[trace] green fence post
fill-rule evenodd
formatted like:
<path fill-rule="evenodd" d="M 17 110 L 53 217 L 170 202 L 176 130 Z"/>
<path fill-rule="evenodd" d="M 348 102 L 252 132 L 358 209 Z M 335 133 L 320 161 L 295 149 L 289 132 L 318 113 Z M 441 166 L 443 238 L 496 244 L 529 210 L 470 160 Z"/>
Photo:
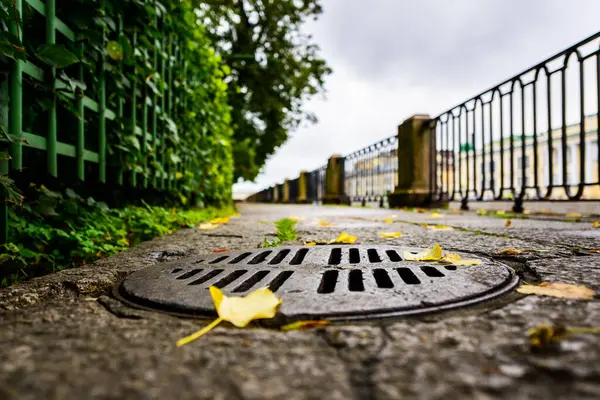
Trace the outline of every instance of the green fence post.
<path fill-rule="evenodd" d="M 13 136 L 13 140 L 10 146 L 11 164 L 12 169 L 18 170 L 22 170 L 22 78 L 22 71 L 23 65 L 21 60 L 17 60 L 13 62 L 10 80 L 9 123 L 9 133 Z M 17 20 L 11 23 L 10 32 L 19 37 L 23 40 L 23 35 Z M 22 14 L 22 0 L 14 0 L 15 11 L 21 16 Z"/>
<path fill-rule="evenodd" d="M 123 124 L 124 110 L 124 101 L 123 97 L 120 93 L 117 99 L 117 120 L 118 124 Z M 122 186 L 123 182 L 123 178 L 124 170 L 123 172 L 122 151 L 118 150 L 121 159 L 119 163 L 119 166 L 117 174 L 117 184 Z M 119 37 L 123 34 L 123 16 L 119 15 L 117 19 L 117 33 Z M 122 76 L 123 70 L 123 64 L 121 61 L 119 64 L 119 70 Z M 119 141 L 122 139 L 120 134 L 119 136 Z"/>
<path fill-rule="evenodd" d="M 161 126 L 161 131 L 160 138 L 161 146 L 160 163 L 163 169 L 166 173 L 167 169 L 165 167 L 165 143 L 166 139 L 164 122 Z M 165 76 L 166 62 L 165 58 L 163 54 L 161 54 L 161 70 L 160 74 L 163 81 Z M 163 115 L 163 117 L 167 115 L 165 107 L 166 103 L 166 92 L 163 92 L 161 100 L 161 112 Z M 163 172 L 160 178 L 160 189 L 165 189 L 165 173 Z M 161 48 L 165 53 L 166 45 L 166 41 L 163 36 L 163 40 L 161 42 Z"/>
<path fill-rule="evenodd" d="M 56 95 L 55 91 L 56 83 L 56 70 L 53 66 L 49 71 L 50 72 L 47 78 L 50 82 L 52 91 L 49 110 L 48 108 L 47 150 L 47 163 L 48 173 L 56 178 L 57 174 L 57 149 L 56 145 L 57 141 L 57 136 Z M 55 23 L 56 19 L 55 12 L 55 0 L 47 0 L 45 9 L 46 13 L 46 44 L 51 45 L 55 45 Z"/>
<path fill-rule="evenodd" d="M 154 160 L 158 163 L 158 145 L 157 141 L 158 137 L 158 131 L 157 127 L 158 119 L 158 114 L 157 110 L 158 104 L 158 97 L 156 93 L 154 93 L 152 103 L 152 136 L 153 140 L 152 144 L 154 153 Z M 154 39 L 154 43 L 153 66 L 154 71 L 157 71 L 158 67 L 158 53 L 159 43 L 158 39 Z M 158 185 L 156 173 L 154 169 L 152 183 L 155 189 Z M 154 17 L 154 27 L 158 30 L 158 21 L 156 15 Z"/>
<path fill-rule="evenodd" d="M 8 206 L 6 202 L 7 194 L 3 187 L 0 190 L 0 245 L 6 243 L 8 240 Z M 4 81 L 0 86 L 0 129 L 4 129 L 4 127 L 8 125 L 8 111 L 9 97 L 8 82 Z M 7 175 L 9 172 L 9 157 L 2 155 L 0 158 L 0 175 Z M 4 146 L 0 150 L 5 151 Z"/>
<path fill-rule="evenodd" d="M 77 176 L 82 182 L 85 178 L 85 163 L 84 159 L 85 153 L 85 109 L 83 100 L 84 92 L 81 88 L 77 88 L 77 115 L 78 119 L 77 128 L 76 153 Z M 83 63 L 79 62 L 79 69 L 78 73 L 80 82 L 84 82 L 85 77 Z M 84 44 L 83 41 L 79 43 L 78 51 L 80 59 L 83 60 L 84 52 Z"/>

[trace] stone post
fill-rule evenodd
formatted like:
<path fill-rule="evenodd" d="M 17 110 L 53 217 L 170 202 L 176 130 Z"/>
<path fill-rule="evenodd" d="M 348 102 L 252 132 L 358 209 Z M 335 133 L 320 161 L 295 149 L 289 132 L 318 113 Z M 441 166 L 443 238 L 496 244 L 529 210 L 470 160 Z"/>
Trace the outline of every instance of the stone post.
<path fill-rule="evenodd" d="M 296 203 L 307 203 L 309 202 L 308 195 L 308 177 L 309 173 L 306 171 L 301 171 L 300 175 L 298 179 L 298 192 L 297 194 Z"/>
<path fill-rule="evenodd" d="M 283 184 L 283 192 L 281 202 L 285 203 L 289 203 L 290 201 L 290 187 L 288 179 L 285 179 L 284 183 Z"/>
<path fill-rule="evenodd" d="M 279 184 L 275 184 L 273 187 L 273 198 L 272 202 L 274 203 L 278 203 L 280 201 L 279 190 Z"/>
<path fill-rule="evenodd" d="M 350 199 L 345 193 L 345 187 L 344 183 L 345 175 L 344 167 L 345 159 L 342 155 L 333 155 L 328 161 L 325 179 L 325 193 L 323 197 L 323 204 L 343 204 L 350 205 Z"/>
<path fill-rule="evenodd" d="M 413 115 L 398 126 L 398 148 L 397 152 L 398 164 L 398 184 L 393 192 L 388 194 L 389 206 L 393 208 L 402 207 L 439 207 L 443 205 L 438 202 L 433 201 L 430 189 L 433 169 L 432 146 L 435 139 L 435 129 L 430 127 L 432 119 L 427 115 Z"/>

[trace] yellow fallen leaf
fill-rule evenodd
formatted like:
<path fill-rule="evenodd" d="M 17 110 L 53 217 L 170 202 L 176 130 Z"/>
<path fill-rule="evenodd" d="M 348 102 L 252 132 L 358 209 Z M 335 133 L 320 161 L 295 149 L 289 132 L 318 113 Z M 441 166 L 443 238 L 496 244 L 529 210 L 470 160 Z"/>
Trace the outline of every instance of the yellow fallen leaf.
<path fill-rule="evenodd" d="M 412 261 L 439 261 L 442 257 L 442 250 L 439 244 L 436 243 L 431 249 L 426 249 L 420 252 L 415 254 L 407 251 L 404 251 L 403 255 L 405 260 Z"/>
<path fill-rule="evenodd" d="M 501 216 L 505 215 L 505 211 L 503 210 L 498 210 L 497 212 L 496 210 L 496 215 Z"/>
<path fill-rule="evenodd" d="M 566 217 L 573 218 L 578 218 L 582 216 L 582 214 L 578 212 L 570 212 L 566 214 Z"/>
<path fill-rule="evenodd" d="M 517 292 L 524 294 L 531 294 L 548 296 L 560 298 L 577 299 L 592 299 L 596 293 L 595 291 L 584 286 L 569 284 L 554 282 L 543 282 L 538 285 L 525 284 L 517 288 Z"/>
<path fill-rule="evenodd" d="M 304 217 L 292 216 L 288 218 L 295 222 L 300 222 L 305 220 L 305 218 Z"/>
<path fill-rule="evenodd" d="M 383 238 L 389 238 L 387 239 L 397 238 L 401 237 L 402 233 L 400 232 L 391 232 L 387 233 L 383 232 L 379 235 Z"/>
<path fill-rule="evenodd" d="M 481 260 L 471 259 L 461 259 L 461 255 L 451 253 L 447 253 L 442 257 L 440 261 L 442 262 L 449 263 L 455 265 L 460 265 L 464 266 L 477 265 L 481 264 Z"/>
<path fill-rule="evenodd" d="M 307 246 L 315 246 L 316 244 L 316 242 L 312 241 L 310 242 L 304 242 L 304 245 Z"/>
<path fill-rule="evenodd" d="M 525 215 L 529 215 L 531 214 L 531 210 L 524 210 L 523 213 Z"/>
<path fill-rule="evenodd" d="M 232 218 L 236 218 L 241 217 L 241 214 L 237 213 L 230 216 Z"/>
<path fill-rule="evenodd" d="M 385 218 L 384 222 L 387 223 L 392 223 L 392 218 L 390 217 L 386 217 L 388 218 Z"/>
<path fill-rule="evenodd" d="M 428 226 L 430 225 L 425 224 L 425 228 L 427 229 L 434 230 L 454 230 L 454 228 L 449 226 L 441 225 L 434 225 Z"/>
<path fill-rule="evenodd" d="M 479 209 L 478 211 L 477 209 L 477 214 L 480 215 L 486 215 L 487 213 L 488 212 L 484 209 Z"/>
<path fill-rule="evenodd" d="M 333 224 L 333 223 L 326 221 L 319 221 L 318 224 L 320 226 L 332 226 Z"/>
<path fill-rule="evenodd" d="M 593 225 L 593 228 L 599 228 L 600 226 L 600 222 L 598 221 L 594 221 L 592 225 Z"/>
<path fill-rule="evenodd" d="M 508 255 L 518 255 L 523 253 L 523 251 L 515 248 L 506 248 L 499 251 L 498 252 L 499 254 Z"/>
<path fill-rule="evenodd" d="M 272 291 L 267 287 L 260 288 L 250 293 L 244 297 L 231 297 L 225 296 L 216 286 L 211 286 L 209 289 L 219 317 L 201 330 L 189 336 L 177 341 L 176 345 L 180 347 L 202 336 L 224 320 L 229 322 L 238 327 L 246 327 L 251 320 L 271 318 L 275 316 L 277 308 L 283 301 L 276 297 Z"/>
<path fill-rule="evenodd" d="M 433 212 L 431 215 L 431 217 L 436 218 L 441 218 L 442 216 L 441 214 L 437 212 Z"/>
<path fill-rule="evenodd" d="M 510 227 L 512 223 L 510 219 L 507 219 L 505 225 L 505 227 Z"/>
<path fill-rule="evenodd" d="M 527 334 L 530 340 L 531 349 L 535 351 L 544 350 L 553 348 L 557 345 L 559 341 L 565 339 L 570 336 L 582 334 L 600 334 L 600 327 L 575 327 L 565 326 L 561 324 L 548 325 L 546 324 L 541 324 L 536 327 L 528 330 Z"/>
<path fill-rule="evenodd" d="M 357 236 L 352 236 L 345 232 L 342 232 L 336 239 L 330 242 L 330 244 L 338 243 L 339 244 L 352 244 L 357 241 Z"/>
<path fill-rule="evenodd" d="M 284 331 L 298 330 L 302 330 L 306 329 L 315 328 L 326 326 L 331 324 L 331 322 L 326 320 L 307 320 L 305 321 L 300 321 L 284 325 L 280 329 Z"/>
<path fill-rule="evenodd" d="M 197 226 L 198 229 L 203 230 L 210 230 L 218 228 L 221 225 L 212 223 L 208 222 L 210 223 L 202 223 Z"/>
<path fill-rule="evenodd" d="M 210 223 L 215 224 L 224 224 L 229 222 L 230 220 L 230 218 L 228 217 L 224 217 L 220 218 L 216 218 L 209 221 Z"/>

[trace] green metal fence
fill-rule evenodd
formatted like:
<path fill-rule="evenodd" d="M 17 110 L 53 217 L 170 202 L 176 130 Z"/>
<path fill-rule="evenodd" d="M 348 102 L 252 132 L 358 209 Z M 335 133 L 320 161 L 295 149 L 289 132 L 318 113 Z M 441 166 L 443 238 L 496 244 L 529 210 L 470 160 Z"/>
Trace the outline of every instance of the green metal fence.
<path fill-rule="evenodd" d="M 165 135 L 169 135 L 166 125 L 174 116 L 176 105 L 185 106 L 185 94 L 174 88 L 174 73 L 185 73 L 186 65 L 177 38 L 167 32 L 161 38 L 155 39 L 153 59 L 154 66 L 166 83 L 165 95 L 158 95 L 148 90 L 142 82 L 128 80 L 125 85 L 132 95 L 128 98 L 118 97 L 116 109 L 107 109 L 107 87 L 111 77 L 106 71 L 106 56 L 99 52 L 90 53 L 85 44 L 67 24 L 56 16 L 56 0 L 14 0 L 15 11 L 22 16 L 24 6 L 29 7 L 45 20 L 45 42 L 50 45 L 57 43 L 57 34 L 61 41 L 70 41 L 81 59 L 90 58 L 96 66 L 97 87 L 86 89 L 79 87 L 71 92 L 60 92 L 74 101 L 77 116 L 75 140 L 62 142 L 58 139 L 61 126 L 57 118 L 57 98 L 55 92 L 48 105 L 46 133 L 23 131 L 23 81 L 24 75 L 40 82 L 49 82 L 57 91 L 65 89 L 63 81 L 57 79 L 57 69 L 18 59 L 13 62 L 8 83 L 0 84 L 0 99 L 8 99 L 8 103 L 0 104 L 0 115 L 8 119 L 8 126 L 2 127 L 13 140 L 8 145 L 9 159 L 0 159 L 0 173 L 9 174 L 27 167 L 23 154 L 28 148 L 40 150 L 45 154 L 48 173 L 56 178 L 60 174 L 59 161 L 76 170 L 77 178 L 83 182 L 86 178 L 86 166 L 94 163 L 95 179 L 103 183 L 132 185 L 138 187 L 152 186 L 161 189 L 168 189 L 177 187 L 177 176 L 183 173 L 190 160 L 183 160 L 177 163 L 165 160 Z M 113 176 L 107 175 L 107 123 L 121 120 L 127 111 L 130 117 L 130 126 L 140 143 L 139 150 L 141 156 L 148 151 L 149 144 L 166 173 L 158 173 L 149 179 L 138 179 L 138 172 L 121 169 Z M 0 208 L 0 243 L 6 242 L 8 233 L 8 215 L 7 204 L 3 202 Z M 116 34 L 123 32 L 123 16 L 106 19 L 110 28 Z M 20 37 L 25 37 L 28 33 L 16 20 L 9 28 L 11 33 Z M 85 116 L 93 112 L 97 117 L 96 132 L 91 132 Z M 78 79 L 83 83 L 86 79 L 83 63 L 78 63 Z M 137 43 L 137 33 L 133 32 L 129 38 L 135 53 Z M 92 147 L 88 137 L 94 137 L 96 143 Z M 99 6 L 98 2 L 91 2 L 90 6 Z"/>

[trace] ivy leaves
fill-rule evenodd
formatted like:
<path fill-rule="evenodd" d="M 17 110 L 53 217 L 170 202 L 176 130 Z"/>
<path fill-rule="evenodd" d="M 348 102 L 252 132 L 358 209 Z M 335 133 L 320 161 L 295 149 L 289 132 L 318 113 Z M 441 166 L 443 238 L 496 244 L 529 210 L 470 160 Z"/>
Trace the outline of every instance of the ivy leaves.
<path fill-rule="evenodd" d="M 57 68 L 64 68 L 76 63 L 80 61 L 78 57 L 67 49 L 64 45 L 56 44 L 42 44 L 36 51 L 36 55 L 38 59 L 51 66 Z"/>

